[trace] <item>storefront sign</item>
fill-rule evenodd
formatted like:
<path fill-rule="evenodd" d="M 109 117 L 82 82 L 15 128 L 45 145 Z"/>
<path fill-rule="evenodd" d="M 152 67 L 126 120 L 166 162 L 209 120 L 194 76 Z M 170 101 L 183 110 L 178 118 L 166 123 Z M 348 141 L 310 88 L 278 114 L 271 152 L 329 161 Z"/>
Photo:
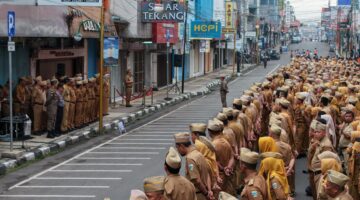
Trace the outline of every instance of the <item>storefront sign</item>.
<path fill-rule="evenodd" d="M 141 21 L 144 22 L 184 22 L 184 8 L 183 4 L 178 2 L 172 1 L 165 1 L 164 3 L 158 4 L 154 2 L 142 2 L 141 7 Z"/>
<path fill-rule="evenodd" d="M 118 66 L 119 54 L 119 42 L 118 38 L 104 38 L 104 66 L 107 67 L 114 67 Z"/>
<path fill-rule="evenodd" d="M 79 48 L 81 49 L 72 49 L 54 50 L 40 50 L 38 53 L 37 59 L 52 59 L 67 58 L 84 57 L 85 55 L 84 51 L 85 52 L 83 48 Z"/>
<path fill-rule="evenodd" d="M 210 21 L 192 21 L 190 27 L 191 34 L 191 38 L 196 39 L 212 39 L 217 38 L 215 39 L 221 38 L 221 34 L 222 32 L 221 28 L 221 24 L 220 22 Z"/>
<path fill-rule="evenodd" d="M 234 28 L 233 23 L 232 13 L 233 11 L 233 2 L 227 2 L 225 3 L 226 11 L 226 18 L 225 16 L 226 25 L 225 27 L 230 29 L 233 28 Z"/>
<path fill-rule="evenodd" d="M 101 7 L 102 5 L 102 0 L 50 0 L 38 0 L 37 3 L 39 5 L 48 5 L 65 6 L 92 6 Z"/>

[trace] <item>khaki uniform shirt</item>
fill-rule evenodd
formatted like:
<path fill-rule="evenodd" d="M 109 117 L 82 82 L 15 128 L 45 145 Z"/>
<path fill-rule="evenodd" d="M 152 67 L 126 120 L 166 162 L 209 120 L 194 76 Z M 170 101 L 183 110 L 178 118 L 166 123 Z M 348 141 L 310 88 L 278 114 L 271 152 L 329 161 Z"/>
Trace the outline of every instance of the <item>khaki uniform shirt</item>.
<path fill-rule="evenodd" d="M 352 127 L 351 123 L 347 124 L 344 123 L 344 127 L 340 130 L 341 137 L 340 135 L 339 146 L 341 148 L 346 148 L 350 143 L 351 131 L 353 131 L 353 127 Z M 346 135 L 347 137 L 347 138 L 345 137 Z"/>
<path fill-rule="evenodd" d="M 64 101 L 69 102 L 70 102 L 70 86 L 66 85 L 64 85 L 64 89 L 63 94 Z"/>
<path fill-rule="evenodd" d="M 267 199 L 267 195 L 266 182 L 263 176 L 254 174 L 254 175 L 245 179 L 245 186 L 241 194 L 241 199 L 244 200 L 265 200 Z"/>
<path fill-rule="evenodd" d="M 332 144 L 330 140 L 326 135 L 320 142 L 316 148 L 314 154 L 309 156 L 311 156 L 311 158 L 310 169 L 314 172 L 321 170 L 321 162 L 319 158 L 318 159 L 318 155 L 325 151 L 334 151 Z"/>
<path fill-rule="evenodd" d="M 26 98 L 26 94 L 25 87 L 21 85 L 17 85 L 16 90 L 15 98 L 15 102 L 21 103 L 25 103 Z"/>
<path fill-rule="evenodd" d="M 188 154 L 186 156 L 186 178 L 193 183 L 198 179 L 205 185 L 207 185 L 207 182 L 209 174 L 208 164 L 204 156 L 198 151 L 194 148 L 192 148 Z M 201 191 L 197 188 L 196 187 L 196 192 L 200 192 Z"/>
<path fill-rule="evenodd" d="M 338 197 L 332 198 L 330 197 L 327 199 L 332 200 L 353 200 L 353 199 L 349 194 L 347 191 L 344 191 L 337 196 Z"/>
<path fill-rule="evenodd" d="M 32 93 L 32 100 L 33 104 L 44 105 L 46 99 L 44 98 L 42 88 L 41 90 L 40 86 L 35 86 L 35 87 Z"/>
<path fill-rule="evenodd" d="M 196 200 L 196 193 L 194 185 L 188 180 L 185 178 L 179 175 L 169 175 L 165 177 L 164 184 L 164 195 L 167 199 L 172 200 Z"/>
<path fill-rule="evenodd" d="M 219 136 L 214 138 L 213 143 L 215 147 L 216 153 L 216 157 L 219 164 L 223 167 L 227 167 L 233 155 L 233 152 L 231 146 L 227 140 L 222 136 Z"/>
<path fill-rule="evenodd" d="M 285 163 L 285 166 L 288 166 L 290 162 L 293 157 L 292 151 L 290 145 L 284 142 L 280 141 L 276 141 L 276 143 L 279 149 L 279 153 L 282 154 L 284 163 Z"/>
<path fill-rule="evenodd" d="M 288 196 L 284 191 L 281 184 L 280 183 L 275 177 L 271 177 L 270 180 L 271 186 L 270 190 L 272 199 L 275 200 L 286 200 Z"/>
<path fill-rule="evenodd" d="M 126 88 L 132 88 L 133 86 L 133 77 L 129 75 L 126 75 L 125 78 L 125 84 Z"/>

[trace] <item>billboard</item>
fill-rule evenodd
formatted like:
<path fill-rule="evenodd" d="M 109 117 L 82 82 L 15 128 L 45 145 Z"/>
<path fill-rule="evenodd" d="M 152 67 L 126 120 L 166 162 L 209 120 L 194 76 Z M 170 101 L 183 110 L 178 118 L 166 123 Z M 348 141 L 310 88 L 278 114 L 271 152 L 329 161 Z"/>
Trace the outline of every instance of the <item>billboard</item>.
<path fill-rule="evenodd" d="M 221 27 L 221 23 L 217 21 L 192 21 L 190 27 L 190 38 L 195 39 L 217 39 L 221 38 L 222 29 Z"/>
<path fill-rule="evenodd" d="M 53 5 L 62 6 L 60 5 L 67 6 L 92 6 L 101 7 L 102 5 L 102 0 L 39 0 L 37 1 L 38 5 Z"/>
<path fill-rule="evenodd" d="M 118 38 L 110 37 L 106 38 L 104 38 L 104 66 L 107 67 L 113 67 L 118 66 L 119 54 L 119 42 Z"/>

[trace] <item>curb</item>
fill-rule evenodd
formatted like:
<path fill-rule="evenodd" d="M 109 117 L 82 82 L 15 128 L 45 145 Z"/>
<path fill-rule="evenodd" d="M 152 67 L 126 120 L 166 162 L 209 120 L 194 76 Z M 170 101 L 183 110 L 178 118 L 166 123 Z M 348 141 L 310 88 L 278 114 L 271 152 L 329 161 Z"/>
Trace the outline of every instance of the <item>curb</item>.
<path fill-rule="evenodd" d="M 91 139 L 92 137 L 96 137 L 100 135 L 99 131 L 97 127 L 93 127 L 87 129 L 87 130 L 72 134 L 60 140 L 51 142 L 51 143 L 43 145 L 23 154 L 18 158 L 14 159 L 10 158 L 0 158 L 0 175 L 4 175 L 10 170 L 14 168 L 22 165 L 30 161 L 38 159 L 42 159 L 50 154 L 63 149 L 68 146 L 69 146 Z M 109 133 L 113 130 L 117 130 L 119 122 L 123 122 L 125 127 L 142 118 L 147 115 L 160 111 L 169 106 L 174 105 L 192 98 L 206 95 L 212 92 L 212 88 L 213 89 L 221 84 L 219 80 L 213 80 L 204 87 L 200 88 L 198 91 L 192 92 L 178 96 L 169 101 L 162 103 L 158 103 L 148 108 L 143 109 L 134 113 L 129 114 L 128 116 L 117 119 L 109 123 L 103 125 L 103 129 L 105 133 Z M 227 81 L 231 80 L 231 76 L 226 76 Z"/>

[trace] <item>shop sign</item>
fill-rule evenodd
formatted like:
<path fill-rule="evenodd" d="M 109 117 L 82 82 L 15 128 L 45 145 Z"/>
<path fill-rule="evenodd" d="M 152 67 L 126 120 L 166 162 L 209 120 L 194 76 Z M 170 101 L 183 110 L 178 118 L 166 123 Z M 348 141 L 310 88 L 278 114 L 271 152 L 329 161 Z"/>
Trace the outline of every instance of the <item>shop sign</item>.
<path fill-rule="evenodd" d="M 81 26 L 82 26 L 84 31 L 93 32 L 99 32 L 100 30 L 100 23 L 98 23 L 92 20 L 85 20 L 81 22 Z M 110 32 L 109 26 L 105 25 L 104 30 L 106 32 Z"/>
<path fill-rule="evenodd" d="M 65 6 L 92 6 L 101 7 L 102 5 L 102 1 L 104 0 L 38 0 L 37 3 L 39 5 L 48 5 Z"/>
<path fill-rule="evenodd" d="M 144 22 L 152 23 L 163 22 L 184 22 L 185 15 L 184 12 L 184 7 L 183 3 L 181 3 L 173 1 L 166 1 L 162 3 L 148 2 L 142 2 L 141 7 L 141 21 Z"/>
<path fill-rule="evenodd" d="M 221 38 L 222 29 L 221 27 L 221 23 L 217 21 L 192 21 L 190 26 L 191 36 L 192 39 L 212 39 L 216 38 L 217 39 Z"/>
<path fill-rule="evenodd" d="M 115 37 L 110 38 L 104 38 L 104 66 L 107 67 L 114 67 L 118 66 L 119 54 L 119 42 L 118 38 L 113 38 Z"/>
<path fill-rule="evenodd" d="M 233 13 L 233 2 L 227 2 L 225 3 L 226 9 L 226 18 L 225 16 L 226 25 L 225 27 L 229 29 L 233 28 L 234 27 L 233 24 L 232 11 Z"/>

